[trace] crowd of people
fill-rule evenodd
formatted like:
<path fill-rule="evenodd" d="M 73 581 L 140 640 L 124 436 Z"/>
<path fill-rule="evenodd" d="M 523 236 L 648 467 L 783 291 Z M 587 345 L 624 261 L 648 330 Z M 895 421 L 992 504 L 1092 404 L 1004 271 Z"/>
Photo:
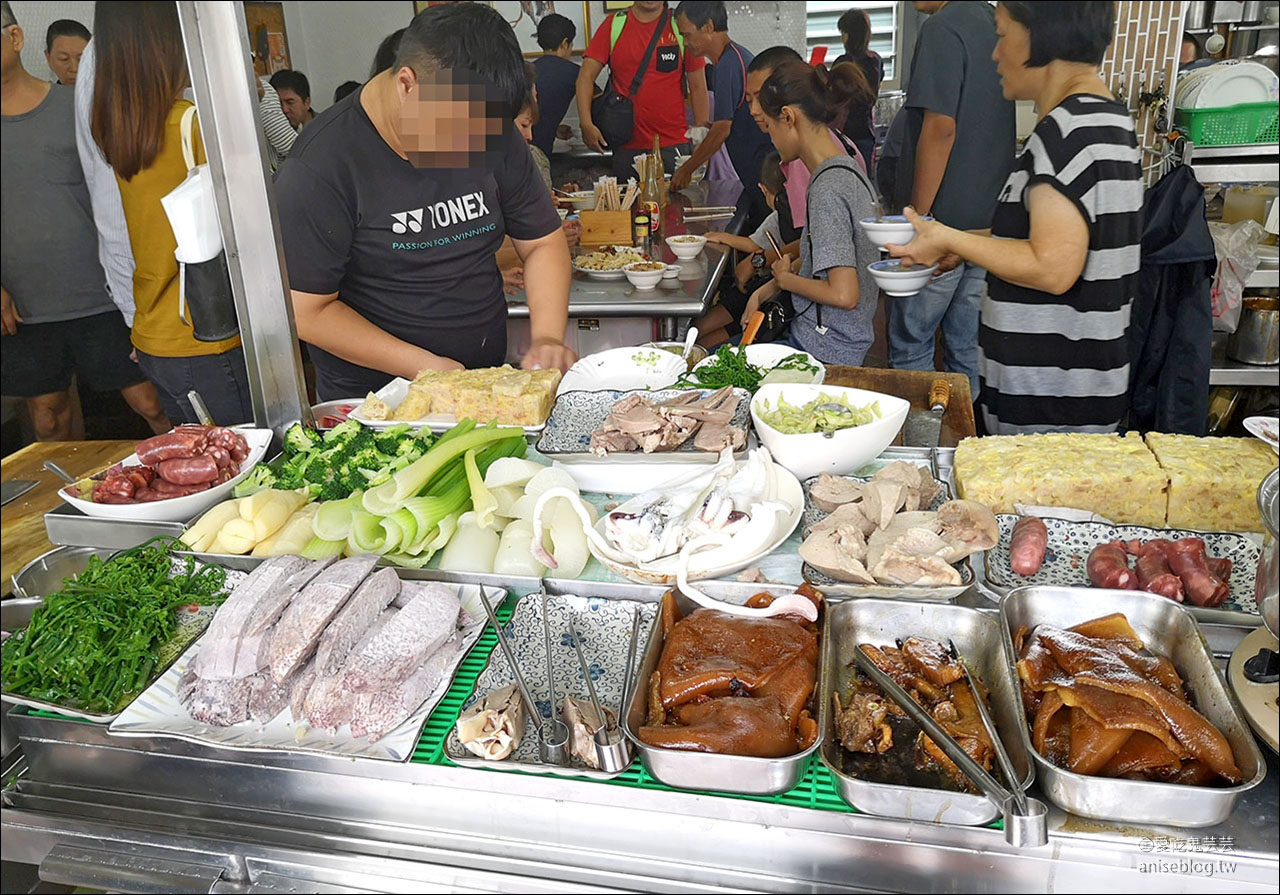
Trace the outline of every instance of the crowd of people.
<path fill-rule="evenodd" d="M 1097 75 L 1115 26 L 1111 2 L 914 2 L 924 17 L 907 74 L 905 105 L 881 141 L 871 113 L 884 72 L 867 11 L 853 8 L 838 19 L 844 51 L 828 69 L 779 44 L 754 53 L 732 37 L 724 2 L 640 0 L 599 23 L 579 58 L 575 23 L 553 12 L 537 20 L 538 58 L 527 64 L 511 26 L 487 3 L 433 5 L 381 42 L 366 80 L 342 83 L 329 107 L 317 113 L 306 74 L 287 69 L 257 79 L 259 114 L 281 228 L 297 331 L 315 368 L 318 399 L 356 397 L 418 370 L 500 365 L 508 357 L 505 291 L 526 290 L 531 328 L 524 366 L 568 368 L 576 356 L 564 343 L 575 221 L 557 213 L 555 142 L 577 136 L 624 182 L 656 141 L 677 191 L 704 165 L 742 183 L 742 234 L 710 233 L 708 239 L 740 252 L 709 315 L 698 321 L 704 346 L 735 339 L 757 309 L 773 308 L 771 335 L 828 363 L 862 365 L 872 342 L 879 295 L 867 267 L 881 256 L 857 222 L 882 210 L 902 210 L 917 228 L 914 241 L 889 250 L 909 263 L 938 264 L 940 272 L 917 296 L 885 299 L 889 362 L 898 369 L 932 370 L 939 339 L 945 369 L 968 375 L 986 431 L 1113 431 L 1125 417 L 1129 365 L 1125 337 L 1139 254 L 1143 189 L 1133 121 Z M 98 2 L 93 32 L 68 19 L 50 25 L 44 46 L 54 84 L 31 75 L 23 65 L 24 34 L 7 1 L 3 7 L 3 393 L 25 399 L 39 439 L 62 439 L 72 433 L 72 376 L 97 391 L 117 391 L 156 432 L 196 416 L 186 394 L 196 387 L 220 422 L 253 417 L 239 338 L 200 341 L 182 311 L 184 270 L 161 202 L 205 157 L 174 3 Z M 1034 100 L 1039 121 L 1024 146 L 1015 146 L 1013 100 Z"/>

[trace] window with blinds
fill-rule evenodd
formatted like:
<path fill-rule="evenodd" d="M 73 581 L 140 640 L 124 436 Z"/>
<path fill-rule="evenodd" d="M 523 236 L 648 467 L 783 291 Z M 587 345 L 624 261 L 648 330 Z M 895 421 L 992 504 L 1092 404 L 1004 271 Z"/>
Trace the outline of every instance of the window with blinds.
<path fill-rule="evenodd" d="M 805 3 L 806 15 L 806 43 L 809 52 L 820 45 L 828 47 L 826 60 L 829 64 L 844 51 L 837 23 L 841 15 L 850 8 L 861 8 L 867 10 L 872 26 L 871 48 L 884 59 L 884 79 L 881 90 L 896 90 L 899 85 L 898 59 L 900 50 L 901 36 L 899 3 L 887 0 L 809 0 Z"/>

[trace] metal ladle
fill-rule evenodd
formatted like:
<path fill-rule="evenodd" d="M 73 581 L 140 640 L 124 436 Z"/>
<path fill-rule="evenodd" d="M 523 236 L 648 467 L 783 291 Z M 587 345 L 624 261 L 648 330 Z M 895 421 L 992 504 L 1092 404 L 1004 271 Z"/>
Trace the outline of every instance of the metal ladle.
<path fill-rule="evenodd" d="M 551 718 L 550 723 L 539 727 L 539 748 L 540 760 L 547 764 L 564 765 L 568 763 L 568 744 L 570 736 L 568 727 L 560 718 L 551 653 L 551 640 L 548 616 L 548 595 L 546 586 L 544 581 L 541 596 L 542 606 L 542 615 Z"/>
<path fill-rule="evenodd" d="M 1005 838 L 1008 843 L 1021 848 L 1037 847 L 1047 844 L 1047 808 L 1043 803 L 1007 789 L 971 757 L 935 719 L 893 679 L 876 666 L 861 648 L 854 648 L 853 653 L 856 664 L 884 693 L 909 715 L 958 767 L 1002 811 Z M 1017 789 L 1018 783 L 1009 777 L 1009 784 Z M 981 702 L 977 689 L 973 694 L 976 702 Z M 1000 743 L 999 737 L 992 736 L 993 745 Z"/>
<path fill-rule="evenodd" d="M 851 418 L 853 414 L 851 409 L 840 403 L 829 402 L 815 406 L 814 412 L 824 412 L 833 414 L 838 416 Z M 822 428 L 821 431 L 824 437 L 829 439 L 834 437 L 835 429 L 826 428 Z"/>
<path fill-rule="evenodd" d="M 69 484 L 76 484 L 77 480 L 74 478 L 61 467 L 51 460 L 45 460 L 43 466 L 44 469 L 55 474 Z"/>
<path fill-rule="evenodd" d="M 581 670 L 587 685 L 589 695 L 600 725 L 593 735 L 597 761 L 599 768 L 607 773 L 616 773 L 626 768 L 631 760 L 629 745 L 616 723 L 611 726 L 598 698 L 598 696 L 571 616 L 569 622 L 569 630 Z"/>
<path fill-rule="evenodd" d="M 494 626 L 498 642 L 509 665 L 527 712 L 530 716 L 541 740 L 543 729 L 543 720 L 522 675 L 513 653 L 494 610 L 488 599 L 483 584 L 479 589 L 479 599 L 490 621 Z"/>

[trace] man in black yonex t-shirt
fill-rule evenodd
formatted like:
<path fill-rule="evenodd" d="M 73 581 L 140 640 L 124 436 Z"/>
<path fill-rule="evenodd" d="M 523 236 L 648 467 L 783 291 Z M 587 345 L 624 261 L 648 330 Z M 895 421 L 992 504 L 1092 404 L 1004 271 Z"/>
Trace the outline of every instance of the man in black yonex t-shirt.
<path fill-rule="evenodd" d="M 538 176 L 528 148 L 511 123 L 525 90 L 524 65 L 516 38 L 501 16 L 486 4 L 452 4 L 427 8 L 405 31 L 395 64 L 319 117 L 300 135 L 275 181 L 298 335 L 311 345 L 320 400 L 359 396 L 382 387 L 392 376 L 414 377 L 419 370 L 495 366 L 506 360 L 506 308 L 495 253 L 508 235 L 525 266 L 532 341 L 523 366 L 568 368 L 577 357 L 564 344 L 570 276 L 569 253 L 552 200 Z"/>

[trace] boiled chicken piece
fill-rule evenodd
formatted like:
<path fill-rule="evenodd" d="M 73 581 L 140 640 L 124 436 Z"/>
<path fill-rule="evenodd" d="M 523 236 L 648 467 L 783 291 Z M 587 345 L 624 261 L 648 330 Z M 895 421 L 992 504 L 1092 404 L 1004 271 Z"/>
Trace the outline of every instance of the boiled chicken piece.
<path fill-rule="evenodd" d="M 936 513 L 928 511 L 899 512 L 887 528 L 875 529 L 868 538 L 868 547 L 866 563 L 869 568 L 876 565 L 886 548 L 902 535 L 912 528 L 923 528 L 936 533 L 940 533 L 940 526 L 937 521 Z"/>
<path fill-rule="evenodd" d="M 828 516 L 811 527 L 807 533 L 811 535 L 844 528 L 857 528 L 864 537 L 869 536 L 877 530 L 875 523 L 863 513 L 861 502 L 840 505 Z"/>
<path fill-rule="evenodd" d="M 866 584 L 875 583 L 864 564 L 867 547 L 860 530 L 854 527 L 846 527 L 811 533 L 802 544 L 799 550 L 800 556 L 815 569 L 838 580 Z"/>
<path fill-rule="evenodd" d="M 925 528 L 911 528 L 891 543 L 871 570 L 872 576 L 880 583 L 896 585 L 937 586 L 959 585 L 962 580 L 960 573 L 938 554 L 947 546 L 937 533 Z"/>
<path fill-rule="evenodd" d="M 892 463 L 880 470 L 872 477 L 872 481 L 897 481 L 906 486 L 907 492 L 903 507 L 905 511 L 913 511 L 928 507 L 936 496 L 937 486 L 928 470 L 919 465 L 900 460 Z"/>
<path fill-rule="evenodd" d="M 978 502 L 970 500 L 953 500 L 942 504 L 938 510 L 938 520 L 942 527 L 942 536 L 949 546 L 949 550 L 943 556 L 950 561 L 956 561 L 970 555 L 994 547 L 999 540 L 999 528 L 996 518 L 989 508 Z"/>
<path fill-rule="evenodd" d="M 862 490 L 863 513 L 880 528 L 887 528 L 892 524 L 895 514 L 902 508 L 907 496 L 907 488 L 903 483 L 895 481 L 870 481 Z"/>
<path fill-rule="evenodd" d="M 863 490 L 865 486 L 863 482 L 838 476 L 822 473 L 810 489 L 809 496 L 814 505 L 825 512 L 834 512 L 839 506 L 861 500 Z"/>

